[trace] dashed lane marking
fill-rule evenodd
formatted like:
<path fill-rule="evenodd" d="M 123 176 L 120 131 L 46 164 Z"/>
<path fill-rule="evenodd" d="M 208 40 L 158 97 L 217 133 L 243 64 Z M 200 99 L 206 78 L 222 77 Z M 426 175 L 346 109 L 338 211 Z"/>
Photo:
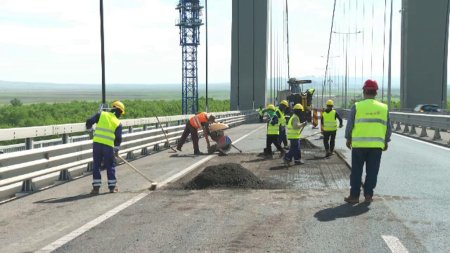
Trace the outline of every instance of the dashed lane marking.
<path fill-rule="evenodd" d="M 150 194 L 152 192 L 143 192 L 122 204 L 116 207 L 104 214 L 87 223 L 79 228 L 66 235 L 35 252 L 38 253 L 44 253 L 51 252 L 57 249 L 98 225 L 109 218 L 115 215 L 126 208 L 132 205 L 143 198 Z M 216 155 L 209 155 L 180 172 L 159 183 L 159 188 L 183 176 L 189 172 L 197 168 L 197 167 L 213 158 Z M 261 126 L 236 140 L 234 143 L 236 143 L 247 137 L 262 128 L 264 126 Z"/>
<path fill-rule="evenodd" d="M 383 240 L 385 241 L 392 253 L 408 253 L 408 251 L 397 237 L 388 235 L 382 235 Z"/>

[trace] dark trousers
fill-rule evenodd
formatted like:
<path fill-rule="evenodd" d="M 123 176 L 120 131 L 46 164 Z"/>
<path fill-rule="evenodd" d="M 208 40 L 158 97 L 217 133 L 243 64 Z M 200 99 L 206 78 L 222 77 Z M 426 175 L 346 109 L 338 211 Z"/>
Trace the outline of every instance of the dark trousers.
<path fill-rule="evenodd" d="M 324 131 L 323 134 L 324 138 L 323 141 L 325 148 L 326 152 L 327 151 L 333 152 L 335 145 L 335 143 L 336 131 Z"/>
<path fill-rule="evenodd" d="M 101 175 L 100 171 L 102 164 L 103 160 L 103 166 L 107 169 L 108 186 L 110 189 L 115 187 L 117 182 L 115 174 L 115 170 L 116 162 L 113 147 L 98 143 L 94 142 L 93 145 L 93 181 L 92 185 L 97 187 L 101 186 Z"/>
<path fill-rule="evenodd" d="M 271 145 L 274 144 L 278 151 L 282 151 L 282 148 L 279 141 L 279 136 L 277 135 L 266 135 L 266 148 L 264 153 L 267 154 L 272 154 L 272 152 Z"/>
<path fill-rule="evenodd" d="M 352 167 L 350 179 L 351 190 L 350 191 L 351 196 L 355 197 L 359 197 L 360 193 L 361 183 L 361 179 L 363 171 L 364 163 L 366 166 L 366 175 L 363 189 L 365 195 L 373 196 L 373 190 L 376 186 L 382 152 L 381 148 L 352 148 Z"/>
<path fill-rule="evenodd" d="M 259 115 L 259 122 L 262 123 L 263 121 L 263 115 Z"/>
<path fill-rule="evenodd" d="M 286 127 L 284 126 L 280 126 L 279 129 L 279 137 L 280 145 L 282 142 L 284 146 L 285 146 L 286 148 L 287 144 Z"/>
<path fill-rule="evenodd" d="M 178 142 L 177 148 L 181 149 L 181 148 L 184 144 L 185 143 L 188 136 L 191 135 L 191 138 L 193 143 L 194 153 L 200 152 L 199 151 L 199 139 L 197 131 L 197 129 L 195 128 L 188 122 L 186 125 L 182 135 Z"/>
<path fill-rule="evenodd" d="M 291 159 L 294 158 L 294 161 L 300 161 L 301 157 L 300 140 L 300 139 L 296 140 L 288 140 L 290 141 L 290 145 L 289 152 L 285 155 L 284 159 L 289 162 L 293 160 Z"/>

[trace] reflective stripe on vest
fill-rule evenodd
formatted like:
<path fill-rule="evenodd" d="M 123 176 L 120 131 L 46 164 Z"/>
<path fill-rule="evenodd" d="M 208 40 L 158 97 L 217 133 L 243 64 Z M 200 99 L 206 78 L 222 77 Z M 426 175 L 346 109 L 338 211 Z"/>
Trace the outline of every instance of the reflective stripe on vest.
<path fill-rule="evenodd" d="M 279 112 L 280 116 L 279 120 L 278 118 L 279 122 L 279 125 L 282 126 L 286 126 L 286 123 L 285 114 L 277 107 L 276 111 Z"/>
<path fill-rule="evenodd" d="M 279 135 L 279 128 L 280 124 L 279 123 L 274 125 L 271 124 L 273 117 L 272 117 L 268 123 L 267 131 L 267 135 Z"/>
<path fill-rule="evenodd" d="M 114 147 L 115 133 L 115 131 L 120 124 L 120 122 L 114 114 L 109 112 L 102 112 L 101 114 L 95 130 L 94 135 L 93 141 L 99 143 L 109 146 Z"/>
<path fill-rule="evenodd" d="M 296 140 L 300 139 L 302 135 L 301 134 L 301 128 L 297 129 L 294 129 L 293 125 L 294 119 L 298 119 L 296 120 L 300 121 L 299 117 L 295 114 L 293 114 L 290 119 L 287 125 L 287 139 L 292 140 Z"/>
<path fill-rule="evenodd" d="M 208 122 L 207 114 L 203 112 L 200 113 L 190 118 L 190 123 L 194 128 L 199 129 L 201 128 L 201 124 L 204 123 Z"/>
<path fill-rule="evenodd" d="M 336 115 L 336 111 L 334 110 L 329 111 L 328 113 L 324 111 L 322 115 L 323 119 L 323 124 L 324 122 L 323 129 L 325 131 L 336 131 L 337 129 Z"/>
<path fill-rule="evenodd" d="M 388 112 L 387 105 L 372 99 L 367 99 L 360 102 L 356 103 L 356 109 L 355 122 L 354 127 L 352 131 L 352 146 L 356 148 L 385 148 L 385 140 L 387 129 L 387 124 Z"/>

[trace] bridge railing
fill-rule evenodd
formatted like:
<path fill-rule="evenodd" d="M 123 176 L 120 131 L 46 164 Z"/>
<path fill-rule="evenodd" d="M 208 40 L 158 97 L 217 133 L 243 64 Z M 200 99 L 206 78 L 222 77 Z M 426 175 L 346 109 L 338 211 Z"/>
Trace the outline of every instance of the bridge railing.
<path fill-rule="evenodd" d="M 84 123 L 72 124 L 26 128 L 0 129 L 0 140 L 23 139 L 29 139 L 29 143 L 34 138 L 45 136 L 63 135 L 63 144 L 9 153 L 0 154 L 0 200 L 12 197 L 19 192 L 27 193 L 52 184 L 56 181 L 66 181 L 90 172 L 92 168 L 92 140 L 85 140 L 71 143 L 64 140 L 69 140 L 70 134 L 78 134 L 86 131 Z M 140 156 L 145 156 L 163 149 L 167 148 L 178 140 L 184 130 L 185 124 L 191 115 L 174 116 L 159 117 L 159 122 L 155 117 L 138 119 L 122 120 L 122 125 L 127 133 L 123 135 L 123 140 L 119 154 L 130 160 Z M 227 124 L 231 127 L 257 119 L 257 112 L 252 111 L 237 111 L 214 113 L 216 120 Z M 168 142 L 159 125 L 162 124 L 168 140 Z"/>

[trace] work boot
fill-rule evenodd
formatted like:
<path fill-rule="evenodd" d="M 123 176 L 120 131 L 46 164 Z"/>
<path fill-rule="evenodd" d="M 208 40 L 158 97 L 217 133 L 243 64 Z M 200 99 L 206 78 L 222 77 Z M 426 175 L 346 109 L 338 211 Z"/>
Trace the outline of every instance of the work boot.
<path fill-rule="evenodd" d="M 350 204 L 355 204 L 359 203 L 359 199 L 360 198 L 356 197 L 349 195 L 349 196 L 344 198 L 344 201 Z"/>
<path fill-rule="evenodd" d="M 283 163 L 284 161 L 285 166 L 290 167 L 290 165 L 291 161 L 284 159 L 283 158 Z"/>
<path fill-rule="evenodd" d="M 97 186 L 94 186 L 90 193 L 92 195 L 98 195 L 99 193 L 99 188 L 101 187 Z"/>
<path fill-rule="evenodd" d="M 305 163 L 301 160 L 296 160 L 293 162 L 297 165 L 302 165 Z"/>
<path fill-rule="evenodd" d="M 280 153 L 279 157 L 282 158 L 285 156 L 286 152 L 282 149 L 281 151 L 280 149 Z"/>
<path fill-rule="evenodd" d="M 109 191 L 110 193 L 114 193 L 118 192 L 118 188 L 116 187 L 109 187 Z"/>
<path fill-rule="evenodd" d="M 177 146 L 176 149 L 181 152 L 182 151 L 181 147 Z"/>
<path fill-rule="evenodd" d="M 194 151 L 194 155 L 204 155 L 204 153 L 200 151 Z"/>
<path fill-rule="evenodd" d="M 373 202 L 373 196 L 369 194 L 364 194 L 365 200 L 364 202 L 368 203 Z"/>

